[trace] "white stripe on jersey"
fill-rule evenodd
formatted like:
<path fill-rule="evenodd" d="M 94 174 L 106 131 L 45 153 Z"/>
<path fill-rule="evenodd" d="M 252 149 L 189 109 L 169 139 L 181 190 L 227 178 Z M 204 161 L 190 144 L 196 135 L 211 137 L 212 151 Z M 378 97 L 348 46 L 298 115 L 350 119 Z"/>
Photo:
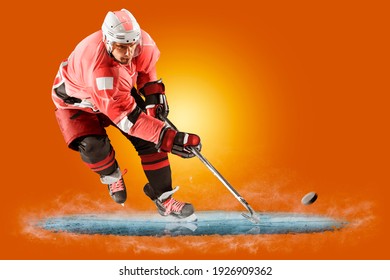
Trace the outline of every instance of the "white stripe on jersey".
<path fill-rule="evenodd" d="M 123 131 L 126 133 L 129 133 L 130 130 L 133 125 L 133 123 L 129 120 L 127 114 L 118 124 L 117 126 Z"/>
<path fill-rule="evenodd" d="M 98 90 L 112 90 L 113 88 L 113 77 L 98 77 L 100 78 L 96 78 L 96 82 Z"/>

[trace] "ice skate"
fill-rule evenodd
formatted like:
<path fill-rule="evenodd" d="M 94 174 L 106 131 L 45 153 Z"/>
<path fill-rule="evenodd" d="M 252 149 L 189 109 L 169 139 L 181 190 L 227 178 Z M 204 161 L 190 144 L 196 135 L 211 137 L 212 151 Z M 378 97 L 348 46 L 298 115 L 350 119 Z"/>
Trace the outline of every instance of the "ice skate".
<path fill-rule="evenodd" d="M 106 176 L 101 176 L 101 180 L 102 182 L 107 184 L 109 193 L 111 197 L 115 202 L 124 206 L 124 202 L 126 201 L 127 197 L 126 187 L 123 179 L 123 175 L 125 175 L 127 171 L 126 168 L 122 173 L 118 168 L 113 174 Z"/>
<path fill-rule="evenodd" d="M 173 193 L 180 189 L 177 187 L 171 191 L 166 192 L 156 198 L 153 189 L 148 182 L 144 187 L 144 191 L 147 196 L 151 198 L 156 205 L 158 210 L 159 214 L 163 216 L 172 216 L 183 221 L 196 221 L 197 219 L 194 213 L 194 208 L 192 204 L 178 201 L 172 197 Z"/>

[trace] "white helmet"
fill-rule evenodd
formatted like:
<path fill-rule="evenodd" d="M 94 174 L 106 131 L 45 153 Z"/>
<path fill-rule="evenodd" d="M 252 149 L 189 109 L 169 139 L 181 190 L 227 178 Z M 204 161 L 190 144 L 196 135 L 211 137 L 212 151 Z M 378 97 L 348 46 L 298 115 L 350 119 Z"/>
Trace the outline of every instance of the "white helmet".
<path fill-rule="evenodd" d="M 106 43 L 107 50 L 111 53 L 112 49 L 112 42 L 120 43 L 124 44 L 135 43 L 139 45 L 136 50 L 137 50 L 134 55 L 135 56 L 139 55 L 140 51 L 141 41 L 141 31 L 140 27 L 135 18 L 129 11 L 125 9 L 121 9 L 120 11 L 108 12 L 104 20 L 102 27 L 103 39 Z"/>

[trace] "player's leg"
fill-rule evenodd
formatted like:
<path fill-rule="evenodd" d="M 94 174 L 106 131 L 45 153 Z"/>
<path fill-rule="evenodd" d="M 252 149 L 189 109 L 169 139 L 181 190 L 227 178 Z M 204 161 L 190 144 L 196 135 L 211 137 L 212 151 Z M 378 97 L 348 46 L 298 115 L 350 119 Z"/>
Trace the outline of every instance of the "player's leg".
<path fill-rule="evenodd" d="M 87 136 L 78 138 L 73 142 L 77 146 L 83 161 L 90 169 L 100 175 L 100 179 L 102 183 L 107 185 L 109 193 L 115 202 L 122 204 L 126 201 L 127 196 L 125 184 L 122 176 L 125 174 L 120 171 L 115 156 L 115 152 L 108 139 L 107 135 L 89 135 Z"/>
<path fill-rule="evenodd" d="M 91 170 L 100 175 L 101 182 L 108 185 L 109 192 L 114 201 L 118 203 L 124 203 L 127 197 L 125 185 L 115 157 L 115 151 L 111 145 L 107 135 L 101 118 L 94 114 L 78 110 L 67 110 L 57 109 L 55 114 L 66 143 L 71 149 L 79 152 L 82 160 Z"/>
<path fill-rule="evenodd" d="M 135 137 L 127 137 L 132 143 L 140 156 L 142 168 L 149 182 L 144 187 L 145 194 L 155 203 L 160 214 L 164 216 L 171 215 L 180 218 L 186 218 L 194 213 L 194 209 L 192 205 L 193 204 L 181 202 L 173 198 L 172 196 L 179 188 L 172 189 L 172 180 L 171 169 L 167 153 L 157 151 L 154 144 Z"/>

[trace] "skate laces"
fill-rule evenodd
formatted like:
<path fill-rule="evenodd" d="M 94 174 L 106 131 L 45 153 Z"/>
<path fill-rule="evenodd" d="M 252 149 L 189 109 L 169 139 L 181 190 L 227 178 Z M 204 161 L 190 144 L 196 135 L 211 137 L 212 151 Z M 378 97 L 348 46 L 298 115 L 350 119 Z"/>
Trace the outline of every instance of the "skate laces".
<path fill-rule="evenodd" d="M 168 215 L 172 212 L 180 212 L 183 208 L 185 205 L 185 203 L 178 201 L 171 197 L 162 203 L 163 205 L 166 209 L 164 214 L 167 215 Z"/>
<path fill-rule="evenodd" d="M 125 186 L 124 182 L 123 177 L 127 172 L 127 169 L 124 169 L 122 172 L 122 176 L 118 181 L 111 184 L 109 184 L 109 186 L 111 193 L 116 193 L 116 192 L 125 190 Z"/>

